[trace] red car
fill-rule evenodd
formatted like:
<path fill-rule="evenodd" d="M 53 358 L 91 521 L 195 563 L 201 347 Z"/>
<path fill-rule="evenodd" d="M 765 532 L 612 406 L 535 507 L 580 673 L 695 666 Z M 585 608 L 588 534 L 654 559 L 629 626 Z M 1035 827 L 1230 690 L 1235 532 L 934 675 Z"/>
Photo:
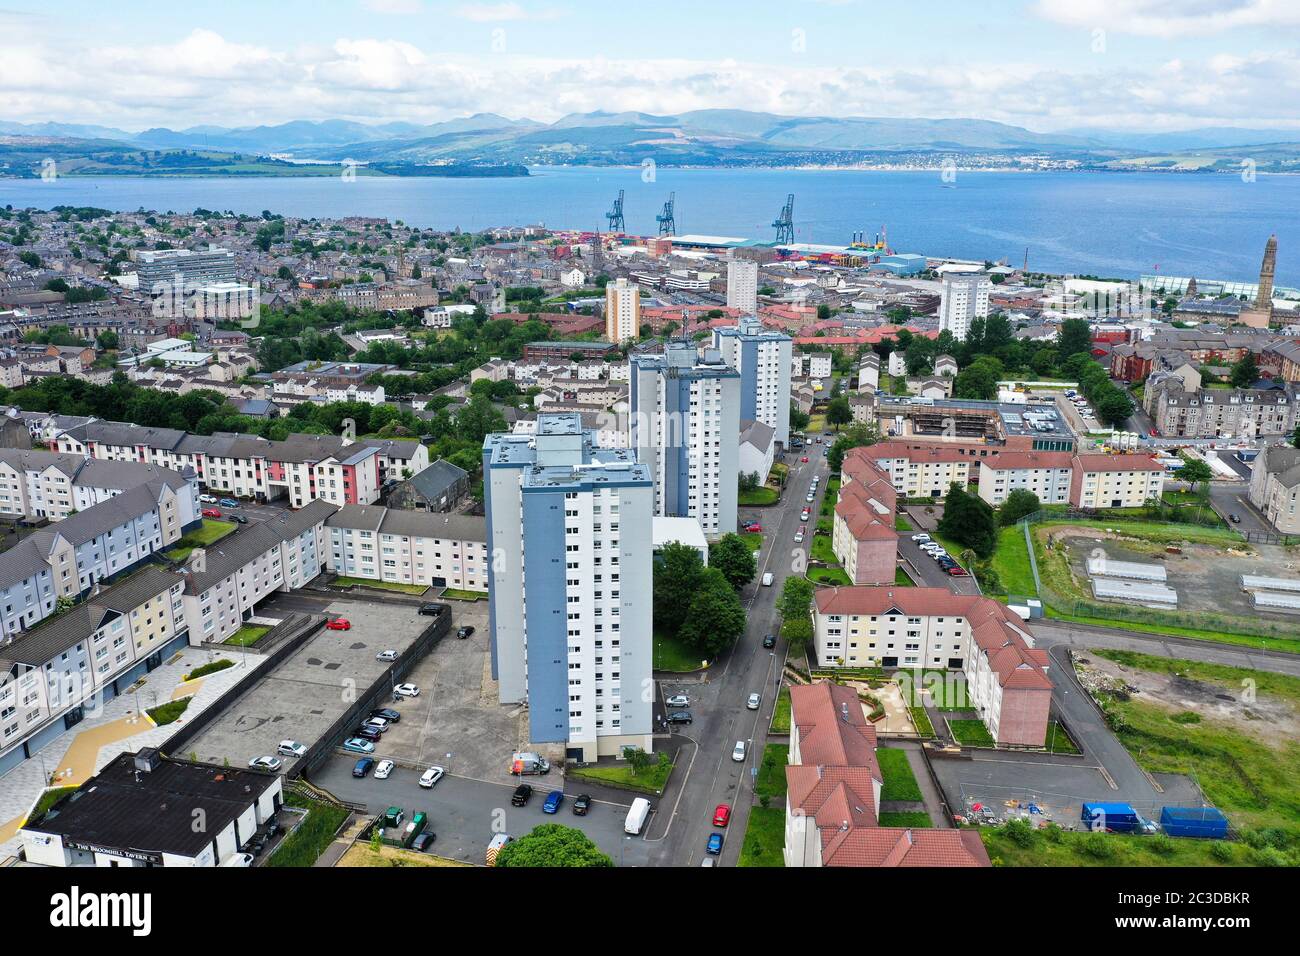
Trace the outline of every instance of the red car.
<path fill-rule="evenodd" d="M 223 516 L 220 510 L 213 508 L 207 508 L 202 510 L 201 515 L 206 518 L 219 519 Z"/>
<path fill-rule="evenodd" d="M 730 809 L 729 805 L 725 804 L 721 804 L 716 807 L 713 819 L 713 826 L 726 827 L 729 821 Z"/>
<path fill-rule="evenodd" d="M 326 624 L 327 629 L 343 631 L 350 630 L 350 620 L 343 618 L 329 620 Z"/>
<path fill-rule="evenodd" d="M 762 524 L 755 522 L 745 525 L 745 531 L 753 533 L 762 531 Z"/>
<path fill-rule="evenodd" d="M 801 460 L 801 463 L 808 463 L 809 461 L 809 457 L 807 456 L 802 456 L 800 460 Z"/>
<path fill-rule="evenodd" d="M 965 576 L 969 573 L 965 569 L 960 566 L 952 566 L 947 569 L 947 573 L 951 576 Z"/>

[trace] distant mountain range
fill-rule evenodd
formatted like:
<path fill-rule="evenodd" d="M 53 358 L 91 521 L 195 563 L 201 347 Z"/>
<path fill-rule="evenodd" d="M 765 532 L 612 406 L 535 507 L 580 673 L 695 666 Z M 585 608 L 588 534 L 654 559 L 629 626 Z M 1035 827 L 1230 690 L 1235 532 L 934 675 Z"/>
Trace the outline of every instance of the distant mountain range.
<path fill-rule="evenodd" d="M 1300 158 L 1300 130 L 1212 128 L 1163 133 L 1079 129 L 1047 134 L 993 121 L 962 119 L 793 117 L 749 111 L 714 109 L 663 116 L 636 112 L 570 114 L 550 124 L 487 113 L 425 125 L 397 121 L 373 125 L 341 120 L 291 122 L 269 126 L 241 127 L 196 126 L 180 130 L 153 128 L 139 132 L 82 124 L 0 122 L 0 163 L 7 148 L 33 147 L 38 141 L 88 155 L 119 156 L 141 151 L 203 150 L 213 162 L 229 159 L 210 154 L 235 154 L 255 164 L 259 157 L 290 155 L 295 160 L 400 164 L 550 164 L 635 165 L 648 158 L 665 165 L 741 166 L 764 165 L 844 165 L 899 162 L 915 163 L 954 152 L 1003 159 L 1032 152 L 1091 166 L 1126 165 L 1141 158 L 1144 168 L 1205 168 L 1151 161 L 1155 157 L 1269 145 L 1271 157 Z"/>

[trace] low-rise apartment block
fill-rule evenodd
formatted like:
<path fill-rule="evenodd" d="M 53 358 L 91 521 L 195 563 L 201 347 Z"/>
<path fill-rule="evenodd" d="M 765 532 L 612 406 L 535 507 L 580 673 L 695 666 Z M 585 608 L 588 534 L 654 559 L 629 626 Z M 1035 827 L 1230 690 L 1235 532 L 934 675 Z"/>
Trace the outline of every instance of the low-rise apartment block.
<path fill-rule="evenodd" d="M 1069 502 L 1074 458 L 1069 452 L 1004 452 L 996 457 L 981 462 L 978 477 L 978 495 L 992 506 L 1000 506 L 1012 491 L 1023 489 L 1034 493 L 1042 504 L 1056 504 Z"/>
<path fill-rule="evenodd" d="M 1160 500 L 1162 493 L 1166 470 L 1149 457 L 1142 455 L 1123 455 L 1085 454 L 1072 457 L 1070 503 L 1078 508 L 1091 509 L 1126 508 L 1143 507 L 1148 500 Z"/>
<path fill-rule="evenodd" d="M 867 449 L 852 449 L 845 455 L 841 471 L 842 482 L 832 521 L 832 548 L 852 584 L 885 584 L 894 582 L 897 565 L 897 534 L 894 523 L 897 495 L 889 478 L 866 453 Z"/>
<path fill-rule="evenodd" d="M 187 475 L 157 465 L 89 459 L 84 456 L 43 451 L 0 448 L 0 514 L 17 515 L 30 519 L 44 518 L 57 522 L 74 513 L 86 510 L 131 488 L 151 482 L 164 482 L 177 494 L 183 527 L 199 519 L 197 480 L 191 472 Z"/>
<path fill-rule="evenodd" d="M 1300 450 L 1284 446 L 1267 446 L 1259 452 L 1252 465 L 1248 499 L 1280 534 L 1300 534 Z"/>
<path fill-rule="evenodd" d="M 326 520 L 329 569 L 340 576 L 487 593 L 488 561 L 486 518 L 466 515 L 412 511 L 373 506 L 353 505 L 341 508 Z"/>
<path fill-rule="evenodd" d="M 937 443 L 923 445 L 886 441 L 868 447 L 865 451 L 881 470 L 889 476 L 897 493 L 906 498 L 939 498 L 946 494 L 950 486 L 955 482 L 964 488 L 969 482 L 976 463 L 963 448 Z"/>

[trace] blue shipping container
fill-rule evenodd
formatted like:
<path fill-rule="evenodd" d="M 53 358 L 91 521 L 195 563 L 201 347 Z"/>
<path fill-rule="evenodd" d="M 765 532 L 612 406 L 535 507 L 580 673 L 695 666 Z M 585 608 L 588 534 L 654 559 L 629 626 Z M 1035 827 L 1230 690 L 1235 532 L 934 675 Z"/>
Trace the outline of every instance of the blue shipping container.
<path fill-rule="evenodd" d="M 1218 809 L 1212 807 L 1202 808 L 1165 807 L 1162 811 L 1160 823 L 1164 832 L 1171 836 L 1220 839 L 1227 836 L 1228 820 Z"/>

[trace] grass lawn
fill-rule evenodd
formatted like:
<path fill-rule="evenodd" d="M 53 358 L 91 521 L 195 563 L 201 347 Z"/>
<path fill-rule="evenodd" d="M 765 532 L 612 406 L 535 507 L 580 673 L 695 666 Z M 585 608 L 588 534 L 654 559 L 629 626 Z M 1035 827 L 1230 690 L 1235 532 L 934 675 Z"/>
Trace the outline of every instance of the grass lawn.
<path fill-rule="evenodd" d="M 994 866 L 1021 867 L 1077 867 L 1082 866 L 1169 867 L 1239 866 L 1256 864 L 1258 852 L 1243 844 L 1221 841 L 1081 832 L 1056 829 L 1033 831 L 1027 847 L 1019 846 L 1004 827 L 982 827 L 979 832 Z"/>
<path fill-rule="evenodd" d="M 444 589 L 440 596 L 445 599 L 469 601 L 485 600 L 487 597 L 487 593 L 458 589 Z"/>
<path fill-rule="evenodd" d="M 1050 721 L 1046 738 L 1046 748 L 1050 753 L 1080 754 L 1081 751 L 1058 721 Z"/>
<path fill-rule="evenodd" d="M 932 706 L 941 710 L 969 709 L 970 705 L 965 688 L 965 681 L 960 673 L 939 669 L 923 670 L 899 670 L 893 674 L 906 700 L 912 705 L 922 705 L 927 695 Z"/>
<path fill-rule="evenodd" d="M 173 548 L 163 553 L 167 558 L 177 561 L 184 561 L 195 548 L 208 547 L 231 533 L 239 526 L 235 523 L 204 518 L 202 522 L 202 526 L 184 535 Z"/>
<path fill-rule="evenodd" d="M 897 586 L 910 587 L 915 586 L 915 583 L 905 570 L 901 567 L 896 567 L 895 584 Z"/>
<path fill-rule="evenodd" d="M 789 734 L 791 727 L 791 705 L 789 688 L 783 686 L 778 696 L 774 710 L 770 729 L 771 733 L 780 733 Z"/>
<path fill-rule="evenodd" d="M 168 702 L 146 711 L 148 715 L 156 725 L 161 726 L 174 722 L 188 707 L 193 698 L 189 696 Z"/>
<path fill-rule="evenodd" d="M 1045 617 L 1072 623 L 1088 624 L 1123 630 L 1185 637 L 1256 648 L 1264 644 L 1270 649 L 1300 654 L 1300 639 L 1291 639 L 1271 637 L 1262 637 L 1209 630 L 1125 620 L 1063 613 L 1050 606 L 1045 606 Z"/>
<path fill-rule="evenodd" d="M 895 514 L 895 529 L 901 533 L 915 531 L 913 526 L 906 516 L 899 514 Z"/>
<path fill-rule="evenodd" d="M 932 737 L 936 736 L 933 726 L 927 713 L 923 707 L 917 706 L 910 706 L 909 711 L 912 722 L 919 735 L 926 737 Z"/>
<path fill-rule="evenodd" d="M 347 809 L 304 798 L 291 792 L 285 794 L 285 805 L 308 810 L 307 817 L 279 846 L 266 864 L 271 867 L 291 867 L 300 868 L 312 866 L 333 840 L 335 834 L 350 814 Z"/>
<path fill-rule="evenodd" d="M 883 779 L 883 786 L 880 799 L 884 801 L 921 801 L 923 797 L 910 765 L 906 751 L 899 749 L 879 747 L 876 754 Z"/>
<path fill-rule="evenodd" d="M 810 556 L 812 560 L 822 562 L 828 565 L 839 565 L 838 560 L 833 550 L 832 540 L 830 536 L 815 534 L 811 542 Z"/>
<path fill-rule="evenodd" d="M 982 722 L 977 719 L 954 719 L 948 721 L 950 729 L 958 743 L 964 746 L 981 747 L 994 747 L 995 743 Z"/>
<path fill-rule="evenodd" d="M 760 798 L 767 797 L 770 803 L 779 803 L 778 798 L 784 798 L 787 786 L 784 769 L 788 762 L 788 746 L 781 744 L 766 744 L 756 783 L 756 792 Z"/>
<path fill-rule="evenodd" d="M 763 534 L 760 532 L 740 532 L 740 537 L 743 539 L 753 552 L 758 553 L 761 549 L 763 541 Z"/>
<path fill-rule="evenodd" d="M 992 559 L 992 566 L 1001 583 L 1004 594 L 1010 595 L 1037 596 L 1037 589 L 1034 580 L 1023 529 L 1016 524 L 999 530 L 997 549 Z"/>
<path fill-rule="evenodd" d="M 933 824 L 928 814 L 923 811 L 881 811 L 879 815 L 879 827 L 895 827 L 915 829 L 924 829 L 933 828 Z"/>
<path fill-rule="evenodd" d="M 272 627 L 248 624 L 241 627 L 230 637 L 226 639 L 223 643 L 244 647 L 254 644 L 270 631 Z"/>
<path fill-rule="evenodd" d="M 598 764 L 584 767 L 571 767 L 566 770 L 567 776 L 593 780 L 616 788 L 652 794 L 662 794 L 674 766 L 671 762 L 655 760 L 650 766 L 643 769 L 638 773 L 624 759 L 615 763 Z"/>
<path fill-rule="evenodd" d="M 386 845 L 381 845 L 378 852 L 369 844 L 360 842 L 353 845 L 344 855 L 336 865 L 340 867 L 355 868 L 454 867 L 467 867 L 473 864 L 438 856 L 434 854 L 402 849 Z"/>
<path fill-rule="evenodd" d="M 742 867 L 783 867 L 785 816 L 784 807 L 753 807 L 750 813 L 738 864 Z"/>
<path fill-rule="evenodd" d="M 1117 736 L 1144 769 L 1149 771 L 1192 774 L 1212 804 L 1220 808 L 1237 827 L 1279 827 L 1289 832 L 1293 841 L 1300 837 L 1300 793 L 1294 786 L 1300 775 L 1300 748 L 1293 740 L 1273 741 L 1235 726 L 1209 720 L 1191 724 L 1174 721 L 1175 711 L 1135 697 L 1125 702 L 1103 693 L 1104 707 L 1112 714 Z M 1161 673 L 1173 673 L 1220 688 L 1237 698 L 1250 680 L 1259 696 L 1277 698 L 1294 709 L 1300 701 L 1300 678 L 1225 665 L 1152 657 L 1131 652 L 1093 651 L 1124 666 Z"/>
<path fill-rule="evenodd" d="M 838 497 L 838 492 L 841 482 L 839 478 L 832 478 L 827 481 L 825 495 L 820 506 L 819 514 L 824 517 L 830 517 L 836 505 Z"/>
<path fill-rule="evenodd" d="M 738 502 L 739 506 L 766 506 L 775 504 L 780 496 L 777 489 L 767 486 L 761 486 L 754 489 L 738 491 Z"/>
<path fill-rule="evenodd" d="M 184 680 L 189 681 L 235 666 L 235 662 L 224 658 L 201 665 L 184 676 Z"/>
<path fill-rule="evenodd" d="M 401 583 L 351 577 L 339 577 L 334 580 L 333 585 L 339 587 L 364 587 L 416 595 L 421 595 L 428 590 L 428 586 L 418 585 L 410 585 Z"/>
<path fill-rule="evenodd" d="M 808 571 L 807 577 L 816 584 L 826 586 L 848 586 L 852 583 L 845 572 L 839 567 L 831 568 L 813 568 Z"/>
<path fill-rule="evenodd" d="M 652 669 L 682 673 L 694 671 L 701 668 L 701 658 L 699 652 L 675 638 L 655 632 L 653 636 L 654 646 Z"/>

